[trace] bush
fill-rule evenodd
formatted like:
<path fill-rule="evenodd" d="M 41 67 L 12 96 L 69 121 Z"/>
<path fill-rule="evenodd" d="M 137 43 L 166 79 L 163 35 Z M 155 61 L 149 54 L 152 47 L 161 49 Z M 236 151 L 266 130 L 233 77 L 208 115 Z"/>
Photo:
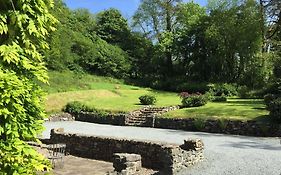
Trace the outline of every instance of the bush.
<path fill-rule="evenodd" d="M 281 79 L 277 79 L 275 82 L 269 85 L 268 86 L 264 91 L 264 94 L 281 94 Z"/>
<path fill-rule="evenodd" d="M 224 94 L 226 96 L 233 96 L 237 95 L 237 89 L 235 85 L 231 84 L 223 83 L 225 84 L 215 84 L 210 87 L 210 91 L 215 95 L 213 96 L 222 96 Z"/>
<path fill-rule="evenodd" d="M 195 127 L 198 131 L 202 131 L 202 129 L 204 129 L 206 123 L 205 119 L 200 118 L 196 118 L 193 123 Z"/>
<path fill-rule="evenodd" d="M 268 107 L 271 102 L 277 98 L 277 96 L 273 94 L 266 94 L 264 97 L 264 102 L 267 107 Z"/>
<path fill-rule="evenodd" d="M 280 97 L 276 99 L 275 99 L 269 103 L 268 108 L 268 109 L 270 112 L 269 116 L 270 116 L 272 120 L 276 121 L 281 122 L 281 99 Z"/>
<path fill-rule="evenodd" d="M 63 110 L 64 112 L 73 113 L 71 114 L 76 114 L 80 112 L 85 110 L 87 107 L 82 103 L 78 101 L 75 101 L 67 103 Z"/>
<path fill-rule="evenodd" d="M 141 104 L 144 105 L 152 105 L 156 103 L 156 97 L 151 95 L 142 95 L 144 96 L 140 96 L 139 99 Z"/>
<path fill-rule="evenodd" d="M 227 97 L 224 95 L 220 96 L 214 96 L 212 100 L 214 102 L 226 102 L 227 101 Z"/>
<path fill-rule="evenodd" d="M 68 104 L 64 107 L 63 111 L 66 112 L 73 114 L 77 114 L 83 111 L 84 112 L 89 112 L 93 113 L 102 117 L 108 115 L 110 112 L 103 110 L 96 109 L 92 107 L 90 107 L 86 105 L 81 102 L 77 101 L 73 101 L 73 102 L 66 103 Z"/>
<path fill-rule="evenodd" d="M 206 104 L 207 104 L 208 98 L 206 96 L 199 93 L 196 93 L 190 94 L 186 92 L 183 92 L 179 94 L 182 99 L 182 101 L 181 102 L 183 107 L 197 107 L 202 106 Z"/>
<path fill-rule="evenodd" d="M 241 98 L 247 99 L 248 97 L 248 99 L 251 98 L 263 98 L 264 96 L 264 90 L 262 89 L 258 89 L 254 90 L 250 89 L 246 86 L 245 85 L 243 86 L 238 87 L 237 92 L 238 92 L 238 96 Z"/>
<path fill-rule="evenodd" d="M 242 86 L 238 87 L 238 91 L 237 89 L 238 93 L 238 96 L 241 98 L 249 98 L 249 90 L 247 86 Z"/>
<path fill-rule="evenodd" d="M 195 92 L 205 93 L 210 90 L 209 89 L 209 88 L 207 83 L 199 83 L 189 82 L 185 82 L 187 83 L 182 83 L 178 85 L 177 86 L 176 91 L 181 92 L 186 91 L 184 92 L 197 93 Z"/>

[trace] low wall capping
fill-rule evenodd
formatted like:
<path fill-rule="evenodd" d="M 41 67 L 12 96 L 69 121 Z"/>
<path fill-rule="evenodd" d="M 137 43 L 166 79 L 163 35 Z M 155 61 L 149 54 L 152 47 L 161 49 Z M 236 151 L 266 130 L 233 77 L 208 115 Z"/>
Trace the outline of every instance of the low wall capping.
<path fill-rule="evenodd" d="M 116 153 L 121 153 L 136 154 L 141 155 L 141 159 L 143 167 L 159 170 L 165 174 L 170 175 L 174 174 L 182 170 L 187 167 L 191 166 L 203 160 L 203 154 L 204 146 L 203 142 L 199 139 L 194 140 L 186 139 L 182 145 L 170 144 L 160 142 L 156 142 L 135 140 L 123 139 L 107 137 L 91 136 L 87 135 L 64 133 L 62 129 L 51 129 L 51 142 L 56 143 L 61 142 L 66 143 L 66 151 L 73 155 L 88 158 L 113 162 L 114 161 L 113 156 Z"/>

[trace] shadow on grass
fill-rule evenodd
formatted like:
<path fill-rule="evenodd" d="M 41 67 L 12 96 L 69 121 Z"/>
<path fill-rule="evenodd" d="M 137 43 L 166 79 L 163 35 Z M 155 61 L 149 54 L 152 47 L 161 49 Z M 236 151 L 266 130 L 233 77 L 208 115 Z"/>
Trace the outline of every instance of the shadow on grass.
<path fill-rule="evenodd" d="M 263 100 L 244 100 L 246 101 L 242 100 L 238 100 L 236 101 L 228 101 L 224 103 L 226 103 L 236 105 L 260 105 L 264 104 Z"/>
<path fill-rule="evenodd" d="M 266 110 L 266 108 L 264 107 L 254 107 L 251 109 L 260 110 Z"/>
<path fill-rule="evenodd" d="M 259 115 L 261 116 L 256 116 L 258 117 L 251 119 L 254 121 L 256 121 L 262 123 L 271 123 L 272 121 L 270 119 L 269 115 Z"/>

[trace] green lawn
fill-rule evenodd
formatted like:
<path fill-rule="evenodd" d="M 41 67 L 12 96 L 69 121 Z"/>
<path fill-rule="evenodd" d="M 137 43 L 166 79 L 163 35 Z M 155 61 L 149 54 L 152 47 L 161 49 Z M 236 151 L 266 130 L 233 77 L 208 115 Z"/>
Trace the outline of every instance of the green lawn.
<path fill-rule="evenodd" d="M 101 109 L 109 110 L 113 112 L 127 112 L 144 107 L 139 104 L 138 96 L 148 94 L 152 94 L 156 96 L 157 100 L 156 106 L 161 106 L 180 105 L 180 97 L 175 93 L 156 91 L 149 88 L 143 88 L 134 86 L 126 85 L 121 81 L 116 79 L 104 77 L 88 75 L 77 75 L 70 72 L 50 72 L 50 86 L 42 85 L 43 89 L 48 92 L 46 103 L 46 111 L 49 113 L 53 113 L 60 112 L 63 107 L 69 102 L 74 101 L 81 101 L 89 106 Z M 206 105 L 202 107 L 182 109 L 166 113 L 164 117 L 185 118 L 195 117 L 220 118 L 243 120 L 264 120 L 268 114 L 262 100 L 250 99 L 229 99 L 228 102 L 214 103 L 210 102 Z"/>
<path fill-rule="evenodd" d="M 187 108 L 169 112 L 164 115 L 165 117 L 174 118 L 172 117 L 185 118 L 214 118 L 216 119 L 221 118 L 237 120 L 265 120 L 267 119 L 268 111 L 265 110 L 265 106 L 262 99 L 228 99 L 228 101 L 226 102 L 210 102 L 206 105 L 201 107 L 191 108 Z"/>
<path fill-rule="evenodd" d="M 120 84 L 119 89 L 105 90 L 92 90 L 74 91 L 59 93 L 55 93 L 47 95 L 46 108 L 47 112 L 50 113 L 55 112 L 59 112 L 67 102 L 74 101 L 81 101 L 89 106 L 94 107 L 98 109 L 102 109 L 109 110 L 115 112 L 128 112 L 143 107 L 139 103 L 138 97 L 142 95 L 148 94 L 152 94 L 156 96 L 157 100 L 156 106 L 163 106 L 176 105 L 180 104 L 180 100 L 175 93 L 160 92 L 154 91 L 150 89 L 132 87 L 132 89 L 125 89 L 129 87 L 124 87 Z"/>

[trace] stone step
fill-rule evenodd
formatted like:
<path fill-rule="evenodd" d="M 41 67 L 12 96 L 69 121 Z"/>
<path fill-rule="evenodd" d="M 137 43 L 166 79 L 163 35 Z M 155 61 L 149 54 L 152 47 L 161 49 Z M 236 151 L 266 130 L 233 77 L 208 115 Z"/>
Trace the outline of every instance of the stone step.
<path fill-rule="evenodd" d="M 128 126 L 140 126 L 145 124 L 145 122 L 129 122 L 125 124 Z"/>
<path fill-rule="evenodd" d="M 130 119 L 146 119 L 148 117 L 146 116 L 133 116 L 129 117 L 126 118 Z"/>
<path fill-rule="evenodd" d="M 136 121 L 145 122 L 147 120 L 145 119 L 141 119 L 137 118 L 139 119 L 130 118 L 125 121 L 134 121 L 132 122 Z"/>

